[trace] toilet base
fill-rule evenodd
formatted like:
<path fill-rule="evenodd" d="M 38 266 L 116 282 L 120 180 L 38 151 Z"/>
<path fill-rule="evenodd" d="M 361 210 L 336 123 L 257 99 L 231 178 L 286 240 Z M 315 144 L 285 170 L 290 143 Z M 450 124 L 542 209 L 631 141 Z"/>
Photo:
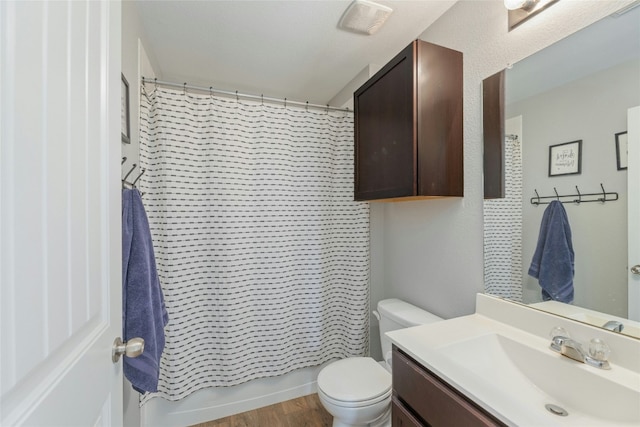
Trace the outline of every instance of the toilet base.
<path fill-rule="evenodd" d="M 391 408 L 390 406 L 380 418 L 370 423 L 360 424 L 354 424 L 346 423 L 340 420 L 335 417 L 333 419 L 332 427 L 392 427 L 391 418 Z"/>

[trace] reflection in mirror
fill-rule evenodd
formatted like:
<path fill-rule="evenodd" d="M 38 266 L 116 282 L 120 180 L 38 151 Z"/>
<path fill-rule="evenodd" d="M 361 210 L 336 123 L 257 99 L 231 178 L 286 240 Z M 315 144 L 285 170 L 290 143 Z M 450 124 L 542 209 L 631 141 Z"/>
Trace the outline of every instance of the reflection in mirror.
<path fill-rule="evenodd" d="M 578 320 L 602 326 L 609 320 L 625 320 L 629 333 L 640 325 L 628 320 L 627 265 L 627 169 L 618 169 L 620 150 L 616 151 L 616 135 L 627 130 L 627 110 L 640 104 L 640 6 L 622 15 L 607 17 L 516 64 L 506 72 L 504 165 L 506 198 L 485 201 L 485 288 L 487 293 L 508 298 Z M 564 306 L 557 301 L 543 302 L 540 282 L 528 273 L 538 241 L 543 214 L 549 205 L 532 203 L 532 198 L 557 195 L 565 209 L 571 232 L 571 240 L 575 257 L 574 294 L 572 305 Z M 577 174 L 574 165 L 561 165 L 559 173 L 550 173 L 550 147 L 579 140 L 581 165 Z M 577 203 L 584 193 L 600 193 L 603 188 L 619 197 L 605 202 Z M 578 152 L 568 153 L 568 160 L 577 159 Z"/>

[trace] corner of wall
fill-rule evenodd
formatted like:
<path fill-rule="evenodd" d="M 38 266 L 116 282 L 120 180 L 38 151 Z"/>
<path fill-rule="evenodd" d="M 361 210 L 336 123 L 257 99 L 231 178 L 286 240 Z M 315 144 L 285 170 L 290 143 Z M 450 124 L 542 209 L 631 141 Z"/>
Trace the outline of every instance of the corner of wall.
<path fill-rule="evenodd" d="M 381 67 L 371 64 L 370 64 L 365 67 L 342 89 L 330 100 L 328 104 L 336 107 L 353 109 L 353 93 L 373 75 Z"/>

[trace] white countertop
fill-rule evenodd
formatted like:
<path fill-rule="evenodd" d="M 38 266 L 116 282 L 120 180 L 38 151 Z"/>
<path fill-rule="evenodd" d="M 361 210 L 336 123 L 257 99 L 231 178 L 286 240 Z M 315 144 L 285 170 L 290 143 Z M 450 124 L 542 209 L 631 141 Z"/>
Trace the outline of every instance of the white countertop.
<path fill-rule="evenodd" d="M 510 322 L 490 317 L 480 311 L 475 314 L 426 325 L 403 329 L 387 333 L 392 342 L 419 363 L 450 384 L 507 425 L 522 426 L 637 426 L 633 401 L 640 394 L 640 372 L 612 363 L 612 370 L 602 370 L 571 360 L 549 349 L 550 339 L 512 326 Z M 550 413 L 543 407 L 548 403 L 557 404 L 570 412 L 568 417 L 560 417 Z M 505 301 L 488 301 L 493 312 L 500 311 L 500 304 L 513 304 Z M 637 401 L 637 420 L 640 420 L 640 400 Z M 584 391 L 590 387 L 598 388 L 592 392 Z M 616 402 L 627 405 L 615 408 Z M 559 322 L 551 318 L 550 325 Z M 511 305 L 506 311 L 515 310 Z"/>

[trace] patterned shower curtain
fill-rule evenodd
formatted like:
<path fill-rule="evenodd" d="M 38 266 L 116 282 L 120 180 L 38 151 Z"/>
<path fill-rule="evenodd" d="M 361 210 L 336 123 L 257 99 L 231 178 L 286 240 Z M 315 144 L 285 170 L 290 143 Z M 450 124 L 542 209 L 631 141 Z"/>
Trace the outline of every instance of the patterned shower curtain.
<path fill-rule="evenodd" d="M 522 199 L 523 195 L 522 184 L 522 159 L 520 142 L 517 135 L 507 135 L 505 142 L 505 198 L 499 199 L 489 199 L 484 201 L 484 270 L 485 292 L 494 295 L 517 301 L 522 301 Z"/>
<path fill-rule="evenodd" d="M 146 169 L 140 184 L 156 251 L 157 266 L 170 321 L 166 328 L 167 341 L 161 364 L 158 394 L 143 396 L 142 403 L 154 396 L 177 401 L 202 388 L 233 386 L 258 378 L 279 376 L 299 368 L 319 365 L 332 359 L 367 354 L 369 338 L 369 204 L 353 202 L 353 114 L 267 104 L 159 87 L 141 96 L 141 167 Z"/>

